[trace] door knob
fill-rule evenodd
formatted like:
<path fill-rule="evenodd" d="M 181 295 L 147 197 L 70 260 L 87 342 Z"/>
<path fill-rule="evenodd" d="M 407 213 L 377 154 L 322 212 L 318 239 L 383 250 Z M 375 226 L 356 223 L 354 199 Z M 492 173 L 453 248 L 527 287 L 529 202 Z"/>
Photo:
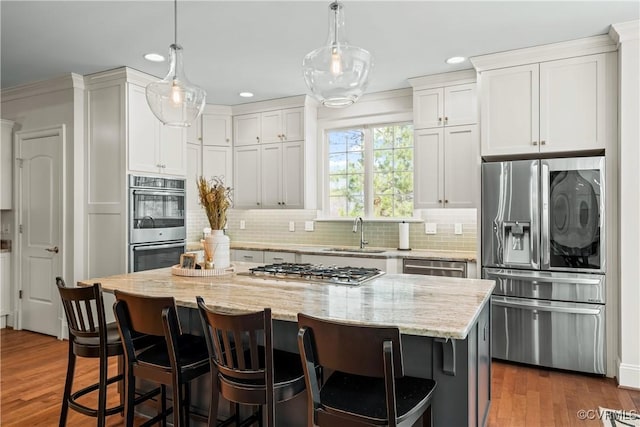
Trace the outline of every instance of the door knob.
<path fill-rule="evenodd" d="M 54 248 L 47 248 L 45 249 L 46 251 L 54 253 L 58 253 L 59 252 L 59 248 L 56 246 L 52 247 Z"/>

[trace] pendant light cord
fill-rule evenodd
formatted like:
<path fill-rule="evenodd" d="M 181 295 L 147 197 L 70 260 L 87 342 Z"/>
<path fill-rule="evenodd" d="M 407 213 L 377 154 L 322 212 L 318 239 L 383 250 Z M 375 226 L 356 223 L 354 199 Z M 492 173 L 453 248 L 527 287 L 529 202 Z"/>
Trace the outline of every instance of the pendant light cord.
<path fill-rule="evenodd" d="M 177 39 L 177 0 L 174 0 L 174 43 L 177 47 L 178 44 Z"/>

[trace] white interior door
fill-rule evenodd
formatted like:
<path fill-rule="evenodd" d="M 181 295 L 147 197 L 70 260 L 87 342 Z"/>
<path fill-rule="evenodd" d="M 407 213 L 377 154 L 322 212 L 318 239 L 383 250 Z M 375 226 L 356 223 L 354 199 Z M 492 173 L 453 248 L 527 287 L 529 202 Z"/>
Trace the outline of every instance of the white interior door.
<path fill-rule="evenodd" d="M 60 299 L 55 283 L 55 277 L 62 274 L 62 183 L 61 164 L 64 135 L 64 126 L 52 129 L 18 132 L 16 146 L 17 157 L 21 160 L 21 165 L 18 169 L 18 218 L 21 230 L 18 235 L 19 243 L 19 281 L 18 286 L 22 291 L 22 297 L 19 301 L 20 309 L 20 328 L 51 335 L 59 336 L 61 330 L 60 311 Z"/>

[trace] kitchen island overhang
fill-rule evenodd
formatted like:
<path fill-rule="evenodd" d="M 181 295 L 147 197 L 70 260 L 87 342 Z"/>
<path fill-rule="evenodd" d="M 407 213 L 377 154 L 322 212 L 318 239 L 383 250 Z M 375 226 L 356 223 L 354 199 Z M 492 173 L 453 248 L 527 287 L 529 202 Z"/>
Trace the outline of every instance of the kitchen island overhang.
<path fill-rule="evenodd" d="M 297 352 L 297 314 L 301 312 L 314 316 L 355 324 L 360 324 L 398 327 L 401 333 L 406 374 L 436 380 L 439 384 L 432 403 L 435 426 L 460 425 L 483 425 L 487 417 L 490 398 L 490 318 L 489 302 L 495 282 L 481 279 L 465 279 L 399 274 L 387 274 L 358 286 L 333 285 L 297 280 L 252 277 L 236 274 L 223 277 L 189 277 L 172 275 L 170 268 L 160 269 L 84 280 L 79 283 L 86 286 L 99 281 L 106 292 L 117 290 L 151 296 L 173 296 L 180 308 L 182 325 L 185 331 L 202 334 L 195 297 L 200 295 L 211 308 L 229 313 L 246 313 L 270 307 L 274 321 L 274 343 L 276 347 Z M 278 416 L 283 425 L 306 425 L 306 395 L 278 407 Z M 208 380 L 194 386 L 194 396 L 208 393 Z M 194 399 L 194 403 L 206 413 L 208 397 Z M 256 264 L 236 263 L 237 272 L 244 272 Z"/>

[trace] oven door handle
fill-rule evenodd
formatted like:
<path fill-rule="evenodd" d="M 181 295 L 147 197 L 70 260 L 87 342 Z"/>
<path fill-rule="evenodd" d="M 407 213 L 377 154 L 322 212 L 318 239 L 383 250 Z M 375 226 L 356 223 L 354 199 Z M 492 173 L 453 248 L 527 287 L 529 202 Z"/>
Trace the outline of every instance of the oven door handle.
<path fill-rule="evenodd" d="M 180 196 L 184 197 L 186 192 L 182 191 L 159 191 L 137 190 L 132 190 L 133 195 L 140 195 L 161 196 Z"/>
<path fill-rule="evenodd" d="M 140 245 L 132 246 L 132 250 L 135 252 L 136 251 L 144 251 L 162 249 L 167 249 L 171 248 L 184 247 L 186 243 L 171 243 L 171 244 L 149 245 Z"/>
<path fill-rule="evenodd" d="M 555 312 L 572 314 L 595 315 L 601 315 L 601 309 L 597 308 L 588 308 L 575 306 L 557 305 L 543 305 L 534 301 L 522 302 L 512 298 L 502 297 L 492 297 L 491 301 L 491 305 L 523 309 L 534 311 L 538 311 Z"/>
<path fill-rule="evenodd" d="M 413 268 L 423 270 L 445 271 L 457 271 L 463 273 L 466 271 L 463 267 L 448 267 L 430 266 L 426 266 L 411 264 L 407 264 L 406 263 L 405 268 Z"/>
<path fill-rule="evenodd" d="M 577 278 L 565 277 L 550 277 L 540 276 L 522 275 L 502 273 L 487 273 L 487 279 L 498 278 L 517 280 L 549 284 L 556 283 L 584 285 L 600 285 L 603 280 L 599 278 L 587 278 L 581 277 Z"/>

